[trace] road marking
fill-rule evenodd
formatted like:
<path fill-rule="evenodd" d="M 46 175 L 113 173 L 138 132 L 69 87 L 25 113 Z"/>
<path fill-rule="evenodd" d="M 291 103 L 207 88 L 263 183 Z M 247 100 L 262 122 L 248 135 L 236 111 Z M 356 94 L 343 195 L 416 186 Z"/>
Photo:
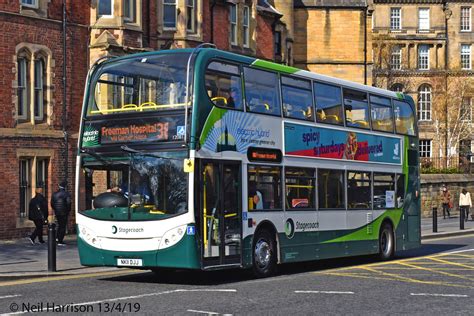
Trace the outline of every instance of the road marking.
<path fill-rule="evenodd" d="M 301 293 L 306 294 L 306 293 L 323 294 L 346 294 L 350 295 L 354 294 L 354 292 L 348 291 L 321 291 L 303 290 L 296 290 L 293 292 L 297 293 Z"/>
<path fill-rule="evenodd" d="M 0 299 L 10 298 L 17 297 L 21 297 L 22 295 L 17 294 L 19 295 L 14 295 L 0 296 Z"/>
<path fill-rule="evenodd" d="M 467 268 L 471 270 L 474 270 L 474 267 L 472 266 L 467 265 L 459 263 L 453 262 L 448 261 L 444 260 L 434 257 L 430 257 L 429 259 L 435 261 L 443 263 L 448 265 L 452 265 L 462 267 Z"/>
<path fill-rule="evenodd" d="M 410 293 L 411 296 L 427 296 L 444 297 L 461 297 L 465 298 L 469 297 L 468 295 L 460 294 L 445 294 L 427 293 Z"/>
<path fill-rule="evenodd" d="M 125 275 L 139 273 L 144 273 L 144 270 L 126 270 L 122 271 L 113 271 L 93 273 L 84 274 L 68 275 L 63 275 L 47 277 L 36 278 L 13 281 L 0 282 L 0 287 L 26 284 L 44 282 L 56 281 L 65 280 L 85 278 L 94 277 L 106 276 Z"/>
<path fill-rule="evenodd" d="M 73 306 L 91 305 L 96 304 L 108 302 L 112 302 L 124 300 L 130 300 L 147 297 L 163 295 L 184 292 L 230 292 L 234 293 L 238 291 L 235 289 L 175 289 L 177 290 L 172 290 L 160 292 L 149 293 L 131 296 L 112 298 L 101 300 L 85 302 L 72 304 L 65 304 L 72 307 Z M 18 311 L 20 312 L 0 314 L 0 316 L 15 315 L 29 313 L 28 311 Z"/>
<path fill-rule="evenodd" d="M 470 281 L 474 281 L 474 279 L 459 275 L 443 271 L 436 270 L 425 267 L 421 267 L 413 264 L 405 263 L 398 263 L 401 265 L 408 266 L 406 267 L 411 267 L 414 269 L 415 269 L 432 272 L 452 277 L 464 279 Z"/>

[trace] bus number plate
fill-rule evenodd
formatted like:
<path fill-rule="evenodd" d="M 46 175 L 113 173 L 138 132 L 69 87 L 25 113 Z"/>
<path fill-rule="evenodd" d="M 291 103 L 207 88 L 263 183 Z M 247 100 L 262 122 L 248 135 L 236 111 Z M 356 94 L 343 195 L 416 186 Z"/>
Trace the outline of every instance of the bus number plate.
<path fill-rule="evenodd" d="M 117 261 L 117 265 L 120 266 L 143 266 L 143 264 L 142 259 L 134 259 L 122 258 L 118 258 Z"/>

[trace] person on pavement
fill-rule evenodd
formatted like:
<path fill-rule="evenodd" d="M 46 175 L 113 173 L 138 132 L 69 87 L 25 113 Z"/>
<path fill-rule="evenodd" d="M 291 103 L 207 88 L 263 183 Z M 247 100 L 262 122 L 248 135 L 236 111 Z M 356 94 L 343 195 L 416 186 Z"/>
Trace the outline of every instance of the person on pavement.
<path fill-rule="evenodd" d="M 28 218 L 33 221 L 35 225 L 35 229 L 32 233 L 28 238 L 31 244 L 35 244 L 36 237 L 40 243 L 46 243 L 43 239 L 43 224 L 47 223 L 48 211 L 48 206 L 47 199 L 43 195 L 43 183 L 38 183 L 38 184 L 35 190 L 36 195 L 30 200 L 29 205 L 29 209 Z"/>
<path fill-rule="evenodd" d="M 450 209 L 452 206 L 451 195 L 446 186 L 444 185 L 443 185 L 441 197 L 442 201 L 443 217 L 445 220 L 446 218 L 446 213 L 448 216 L 449 219 L 450 217 Z"/>
<path fill-rule="evenodd" d="M 469 210 L 472 205 L 471 197 L 469 192 L 464 188 L 463 188 L 461 193 L 460 196 L 459 202 L 460 210 L 460 214 L 463 214 L 464 216 L 465 221 L 468 221 Z"/>
<path fill-rule="evenodd" d="M 58 222 L 58 229 L 57 238 L 58 246 L 64 246 L 64 238 L 66 230 L 67 222 L 69 213 L 71 209 L 71 195 L 66 191 L 67 183 L 66 181 L 62 181 L 59 185 L 59 190 L 53 193 L 51 200 L 51 206 L 53 209 Z"/>

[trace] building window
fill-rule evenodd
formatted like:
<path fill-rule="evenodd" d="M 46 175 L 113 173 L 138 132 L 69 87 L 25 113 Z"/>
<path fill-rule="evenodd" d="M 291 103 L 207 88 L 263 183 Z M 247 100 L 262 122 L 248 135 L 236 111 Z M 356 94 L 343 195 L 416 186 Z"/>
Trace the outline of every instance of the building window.
<path fill-rule="evenodd" d="M 391 30 L 401 30 L 401 8 L 391 8 L 390 20 L 390 24 Z"/>
<path fill-rule="evenodd" d="M 465 70 L 470 70 L 471 68 L 471 45 L 463 44 L 461 46 L 461 68 Z"/>
<path fill-rule="evenodd" d="M 401 47 L 397 45 L 392 48 L 391 55 L 390 66 L 392 70 L 399 70 L 401 69 L 402 53 Z"/>
<path fill-rule="evenodd" d="M 430 12 L 429 8 L 420 8 L 418 12 L 419 24 L 419 30 L 422 31 L 428 31 L 430 28 Z"/>
<path fill-rule="evenodd" d="M 47 189 L 48 187 L 48 171 L 49 159 L 41 158 L 37 158 L 36 161 L 36 186 L 42 186 L 43 188 L 43 194 L 46 198 L 48 195 Z"/>
<path fill-rule="evenodd" d="M 28 82 L 30 81 L 28 76 L 29 72 L 27 71 L 28 67 L 28 59 L 24 57 L 20 57 L 17 61 L 18 67 L 18 72 L 17 81 L 18 79 L 17 88 L 17 95 L 18 99 L 17 112 L 17 119 L 28 119 L 28 94 L 29 96 L 28 89 Z"/>
<path fill-rule="evenodd" d="M 47 59 L 42 52 L 35 52 L 33 56 L 26 48 L 18 53 L 17 64 L 17 119 L 23 121 L 30 121 L 41 122 L 45 120 L 47 112 Z"/>
<path fill-rule="evenodd" d="M 460 119 L 463 121 L 471 121 L 472 119 L 472 109 L 471 100 L 473 100 L 469 97 L 466 97 L 462 99 L 462 100 L 460 112 Z"/>
<path fill-rule="evenodd" d="M 35 120 L 39 121 L 43 120 L 44 115 L 45 101 L 44 94 L 45 89 L 46 75 L 45 68 L 45 64 L 44 59 L 40 58 L 35 60 L 34 79 L 34 87 L 35 91 L 34 98 L 34 116 Z"/>
<path fill-rule="evenodd" d="M 21 5 L 25 7 L 38 8 L 38 0 L 21 0 Z"/>
<path fill-rule="evenodd" d="M 418 48 L 418 69 L 421 70 L 428 70 L 429 68 L 429 46 L 427 45 L 420 45 Z"/>
<path fill-rule="evenodd" d="M 237 45 L 237 7 L 235 4 L 231 4 L 230 7 L 230 34 L 231 44 L 236 45 Z"/>
<path fill-rule="evenodd" d="M 176 27 L 177 14 L 176 5 L 176 0 L 163 0 L 163 22 L 164 28 L 171 29 L 177 28 Z"/>
<path fill-rule="evenodd" d="M 471 31 L 471 7 L 461 7 L 461 16 L 460 27 L 461 31 Z"/>
<path fill-rule="evenodd" d="M 250 11 L 250 7 L 248 6 L 244 6 L 243 15 L 243 46 L 245 47 L 249 47 L 249 29 Z"/>
<path fill-rule="evenodd" d="M 197 32 L 196 31 L 196 4 L 195 0 L 186 0 L 186 4 L 187 24 L 186 28 L 188 32 L 193 33 Z"/>
<path fill-rule="evenodd" d="M 402 84 L 398 83 L 394 84 L 390 87 L 391 92 L 392 91 L 397 92 L 402 92 L 403 94 L 404 90 L 404 86 Z"/>
<path fill-rule="evenodd" d="M 431 157 L 431 140 L 420 140 L 419 143 L 419 153 L 420 157 L 424 158 L 428 158 Z"/>
<path fill-rule="evenodd" d="M 424 85 L 420 87 L 418 97 L 418 114 L 419 120 L 431 120 L 431 112 L 432 92 L 431 87 L 428 85 Z"/>
<path fill-rule="evenodd" d="M 128 22 L 136 22 L 136 17 L 135 19 L 136 13 L 136 0 L 124 0 L 124 20 Z"/>
<path fill-rule="evenodd" d="M 23 158 L 25 159 L 20 159 L 19 166 L 20 175 L 19 180 L 19 188 L 20 200 L 19 209 L 20 213 L 19 215 L 21 219 L 27 217 L 28 205 L 31 198 L 31 174 L 30 170 L 31 166 L 31 159 L 27 158 Z"/>
<path fill-rule="evenodd" d="M 20 214 L 19 213 L 20 218 L 28 218 L 28 211 L 29 202 L 33 194 L 33 188 L 40 186 L 44 187 L 43 195 L 47 197 L 48 171 L 49 159 L 36 157 L 25 157 L 19 159 L 19 194 L 20 202 L 19 206 Z M 32 176 L 36 173 L 36 177 Z"/>
<path fill-rule="evenodd" d="M 275 57 L 280 57 L 281 59 L 282 51 L 282 45 L 281 36 L 281 32 L 275 32 L 274 35 L 274 51 Z"/>
<path fill-rule="evenodd" d="M 113 1 L 111 0 L 98 0 L 98 16 L 101 17 L 109 17 L 113 15 Z"/>

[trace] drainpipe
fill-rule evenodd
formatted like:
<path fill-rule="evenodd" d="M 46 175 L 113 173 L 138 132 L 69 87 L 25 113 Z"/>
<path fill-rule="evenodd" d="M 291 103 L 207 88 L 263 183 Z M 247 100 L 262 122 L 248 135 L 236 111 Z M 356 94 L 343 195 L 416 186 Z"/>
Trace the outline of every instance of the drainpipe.
<path fill-rule="evenodd" d="M 367 15 L 368 7 L 367 5 L 363 11 L 364 25 L 364 84 L 367 85 Z"/>
<path fill-rule="evenodd" d="M 63 15 L 62 22 L 63 58 L 63 75 L 62 79 L 63 87 L 63 98 L 62 102 L 63 102 L 62 106 L 63 110 L 62 121 L 62 129 L 64 137 L 64 174 L 65 172 L 64 180 L 68 182 L 68 143 L 67 120 L 68 120 L 67 113 L 67 93 L 66 89 L 67 85 L 67 80 L 66 76 L 67 72 L 67 62 L 66 53 L 67 55 L 66 46 L 67 32 L 66 9 L 66 0 L 63 0 Z"/>
<path fill-rule="evenodd" d="M 213 33 L 214 26 L 214 9 L 216 5 L 216 0 L 213 0 L 210 7 L 210 31 L 211 35 L 210 39 L 210 43 L 214 44 L 214 31 Z"/>
<path fill-rule="evenodd" d="M 449 113 L 448 110 L 448 50 L 449 39 L 448 30 L 448 14 L 449 14 L 448 10 L 447 1 L 444 1 L 443 6 L 444 6 L 445 20 L 445 32 L 446 36 L 445 53 L 445 61 L 444 59 L 445 65 L 445 120 L 445 126 L 446 130 L 445 135 L 445 158 L 446 156 L 445 168 L 448 168 L 448 155 L 449 149 L 448 151 L 449 129 L 449 121 L 448 117 Z"/>

